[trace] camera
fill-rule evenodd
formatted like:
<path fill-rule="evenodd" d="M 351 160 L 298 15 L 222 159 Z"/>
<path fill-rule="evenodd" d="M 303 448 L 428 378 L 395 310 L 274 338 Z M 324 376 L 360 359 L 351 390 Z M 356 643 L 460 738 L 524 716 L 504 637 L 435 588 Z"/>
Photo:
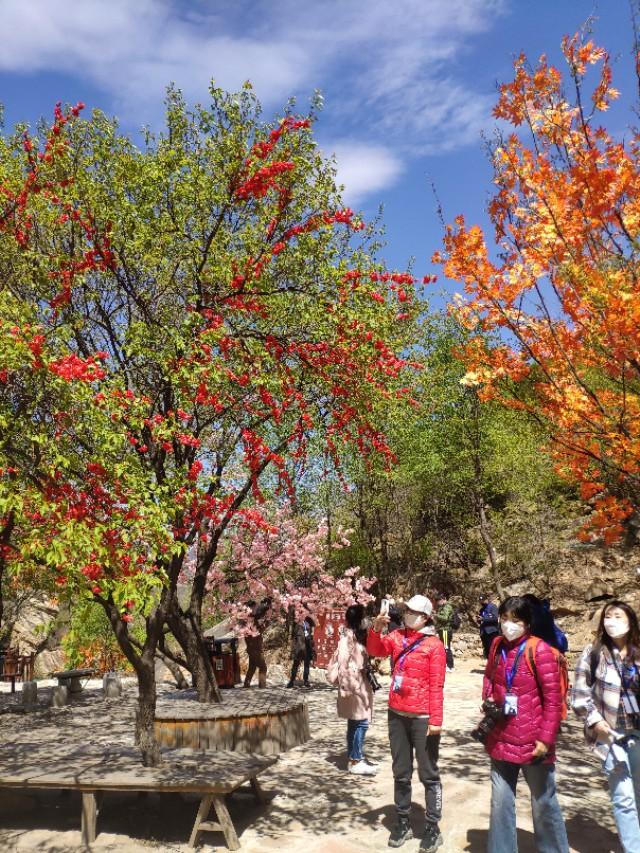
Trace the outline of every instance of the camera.
<path fill-rule="evenodd" d="M 504 718 L 503 710 L 495 703 L 493 699 L 487 698 L 482 702 L 482 709 L 484 716 L 476 728 L 470 732 L 472 738 L 480 743 L 484 743 L 498 721 Z"/>

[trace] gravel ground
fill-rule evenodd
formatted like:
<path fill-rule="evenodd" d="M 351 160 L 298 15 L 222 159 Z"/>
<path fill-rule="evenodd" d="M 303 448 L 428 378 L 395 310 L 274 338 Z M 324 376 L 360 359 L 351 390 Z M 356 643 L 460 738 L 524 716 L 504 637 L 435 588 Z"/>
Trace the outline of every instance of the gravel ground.
<path fill-rule="evenodd" d="M 351 853 L 386 850 L 388 833 L 394 819 L 393 786 L 386 733 L 386 689 L 376 694 L 375 718 L 366 741 L 368 758 L 381 762 L 376 778 L 359 778 L 346 774 L 345 723 L 335 717 L 335 693 L 324 681 L 323 671 L 312 670 L 313 687 L 303 693 L 308 701 L 312 738 L 308 743 L 281 756 L 277 764 L 260 777 L 270 802 L 260 806 L 242 792 L 229 797 L 229 809 L 245 853 Z M 444 789 L 444 814 L 441 826 L 445 841 L 440 853 L 485 853 L 489 799 L 488 763 L 481 748 L 467 735 L 477 720 L 481 677 L 481 661 L 464 661 L 446 678 L 445 723 L 440 762 Z M 100 682 L 92 680 L 68 708 L 51 710 L 46 706 L 53 681 L 40 682 L 38 710 L 22 713 L 19 693 L 12 697 L 6 684 L 0 685 L 0 739 L 49 744 L 58 752 L 74 741 L 96 744 L 132 744 L 136 683 L 127 680 L 122 699 L 102 700 Z M 196 796 L 116 794 L 106 794 L 98 821 L 99 835 L 92 849 L 125 853 L 184 851 L 197 808 Z M 620 853 L 604 781 L 597 764 L 583 746 L 580 725 L 571 719 L 564 727 L 559 747 L 558 786 L 573 853 Z M 0 789 L 0 851 L 37 851 L 41 853 L 72 853 L 83 850 L 80 834 L 80 794 Z M 519 853 L 535 853 L 526 784 L 522 783 L 518 801 Z M 423 829 L 423 791 L 414 783 L 412 822 L 418 839 Z M 221 834 L 202 834 L 200 851 L 226 850 Z M 401 849 L 416 852 L 419 841 L 410 841 Z M 269 676 L 272 684 L 281 684 L 276 671 Z M 171 689 L 165 684 L 160 689 L 164 694 Z"/>

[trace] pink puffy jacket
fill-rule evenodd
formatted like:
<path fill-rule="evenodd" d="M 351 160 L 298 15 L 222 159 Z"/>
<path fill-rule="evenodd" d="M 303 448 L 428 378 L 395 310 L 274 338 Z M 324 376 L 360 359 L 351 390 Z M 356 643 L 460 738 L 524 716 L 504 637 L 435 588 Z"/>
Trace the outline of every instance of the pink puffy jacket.
<path fill-rule="evenodd" d="M 518 714 L 501 719 L 490 733 L 485 744 L 485 749 L 493 759 L 511 762 L 517 764 L 531 763 L 536 740 L 542 741 L 550 748 L 544 763 L 552 763 L 556 760 L 554 748 L 560 725 L 562 700 L 559 671 L 556 658 L 549 646 L 543 641 L 538 641 L 535 656 L 537 680 L 531 670 L 524 653 L 521 657 L 511 690 L 518 698 Z M 510 643 L 503 639 L 501 645 L 507 654 L 505 662 L 499 650 L 494 663 L 491 653 L 485 671 L 482 695 L 492 697 L 499 706 L 503 705 L 506 692 L 506 667 L 512 667 L 519 647 L 526 637 Z"/>
<path fill-rule="evenodd" d="M 393 689 L 393 678 L 389 695 L 389 708 L 408 713 L 428 715 L 430 724 L 434 726 L 441 726 L 443 718 L 443 693 L 446 665 L 445 647 L 437 636 L 428 635 L 416 648 L 410 651 L 396 667 L 397 672 L 400 668 L 403 678 L 401 690 L 397 693 Z M 378 657 L 391 656 L 396 659 L 403 648 L 403 640 L 408 645 L 421 636 L 420 632 L 406 628 L 402 630 L 396 630 L 384 636 L 371 629 L 368 634 L 367 649 L 370 655 Z"/>

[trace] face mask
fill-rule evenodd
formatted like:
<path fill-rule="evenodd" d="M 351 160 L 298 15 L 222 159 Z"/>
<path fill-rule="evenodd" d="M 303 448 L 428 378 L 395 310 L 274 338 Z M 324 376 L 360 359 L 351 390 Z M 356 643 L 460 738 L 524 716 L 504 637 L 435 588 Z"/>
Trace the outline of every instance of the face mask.
<path fill-rule="evenodd" d="M 511 642 L 521 637 L 525 632 L 525 627 L 521 624 L 510 621 L 506 621 L 501 624 L 501 630 L 506 639 Z"/>
<path fill-rule="evenodd" d="M 411 628 L 416 628 L 421 622 L 423 618 L 420 614 L 407 613 L 404 617 L 404 623 L 406 627 Z"/>
<path fill-rule="evenodd" d="M 613 639 L 622 637 L 629 632 L 629 621 L 625 618 L 608 618 L 604 620 L 604 628 L 607 634 Z"/>

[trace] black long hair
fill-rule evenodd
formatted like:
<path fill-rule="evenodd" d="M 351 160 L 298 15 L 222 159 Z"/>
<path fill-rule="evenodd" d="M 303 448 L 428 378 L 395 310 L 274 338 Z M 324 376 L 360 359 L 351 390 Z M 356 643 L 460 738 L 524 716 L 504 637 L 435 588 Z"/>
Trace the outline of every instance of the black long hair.
<path fill-rule="evenodd" d="M 503 601 L 499 607 L 499 616 L 501 617 L 508 613 L 512 613 L 518 620 L 523 622 L 530 630 L 532 623 L 532 610 L 531 605 L 527 599 L 523 596 L 510 596 Z"/>
<path fill-rule="evenodd" d="M 612 639 L 607 633 L 604 628 L 604 622 L 608 611 L 614 608 L 618 608 L 624 612 L 627 616 L 629 621 L 629 631 L 627 645 L 627 657 L 634 659 L 640 658 L 640 629 L 637 615 L 631 606 L 624 602 L 619 600 L 613 600 L 606 603 L 602 610 L 596 636 L 596 643 L 604 646 L 608 648 L 612 655 L 614 644 Z"/>
<path fill-rule="evenodd" d="M 348 607 L 345 616 L 345 620 L 347 627 L 353 631 L 356 638 L 362 645 L 366 645 L 367 631 L 361 627 L 365 614 L 365 607 L 361 604 L 356 604 Z"/>

